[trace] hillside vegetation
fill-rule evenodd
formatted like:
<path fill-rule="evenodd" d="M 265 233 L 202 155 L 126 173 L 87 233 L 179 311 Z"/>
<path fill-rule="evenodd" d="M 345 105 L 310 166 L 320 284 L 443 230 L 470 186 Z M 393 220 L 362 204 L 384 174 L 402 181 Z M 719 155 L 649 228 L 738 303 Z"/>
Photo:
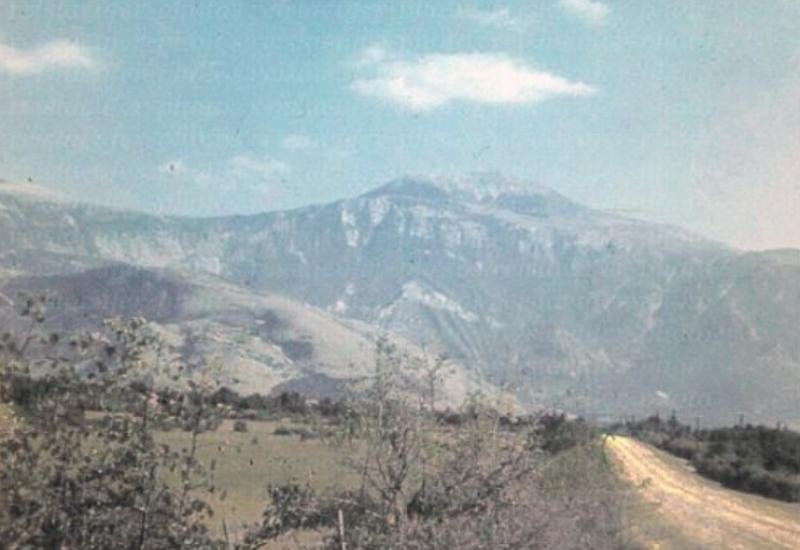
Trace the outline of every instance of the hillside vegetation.
<path fill-rule="evenodd" d="M 596 437 L 586 425 L 562 418 L 518 418 L 502 415 L 477 394 L 461 409 L 434 415 L 441 363 L 428 365 L 429 393 L 410 392 L 398 376 L 404 357 L 388 342 L 380 341 L 374 372 L 345 400 L 312 406 L 295 393 L 276 398 L 242 397 L 219 387 L 211 377 L 197 376 L 164 353 L 162 344 L 143 319 L 111 320 L 97 333 L 60 334 L 42 331 L 45 301 L 30 299 L 20 305 L 19 313 L 29 329 L 1 337 L 0 398 L 14 406 L 21 420 L 0 442 L 0 538 L 11 547 L 79 549 L 261 548 L 290 535 L 325 548 L 572 548 L 621 548 L 622 538 L 613 476 L 600 459 Z M 154 382 L 169 364 L 189 379 L 185 389 L 164 387 Z M 267 423 L 264 415 L 291 416 L 293 420 Z"/>

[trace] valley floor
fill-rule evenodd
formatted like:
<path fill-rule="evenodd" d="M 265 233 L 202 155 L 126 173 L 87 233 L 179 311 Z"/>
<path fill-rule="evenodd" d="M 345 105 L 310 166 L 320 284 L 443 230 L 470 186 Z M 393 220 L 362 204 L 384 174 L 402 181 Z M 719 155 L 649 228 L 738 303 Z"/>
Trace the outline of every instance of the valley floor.
<path fill-rule="evenodd" d="M 631 438 L 619 436 L 608 436 L 605 444 L 608 454 L 615 462 L 623 479 L 637 489 L 628 516 L 630 530 L 638 541 L 649 548 L 685 550 L 689 548 L 722 549 L 791 549 L 800 547 L 800 505 L 785 503 L 726 489 L 695 474 L 687 463 Z"/>

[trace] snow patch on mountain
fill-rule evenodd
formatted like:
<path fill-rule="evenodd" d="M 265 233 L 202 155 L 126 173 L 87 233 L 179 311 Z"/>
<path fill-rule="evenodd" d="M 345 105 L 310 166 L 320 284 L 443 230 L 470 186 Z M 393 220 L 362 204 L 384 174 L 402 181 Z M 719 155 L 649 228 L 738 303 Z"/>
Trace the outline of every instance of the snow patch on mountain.
<path fill-rule="evenodd" d="M 371 226 L 374 227 L 378 226 L 385 218 L 391 208 L 391 203 L 384 197 L 380 197 L 375 199 L 370 200 L 368 206 Z"/>
<path fill-rule="evenodd" d="M 383 319 L 390 317 L 395 310 L 398 304 L 404 302 L 412 302 L 421 304 L 432 309 L 436 309 L 444 311 L 457 316 L 463 320 L 472 323 L 477 322 L 480 318 L 473 312 L 468 310 L 456 301 L 450 298 L 443 293 L 427 289 L 423 285 L 416 281 L 412 280 L 403 285 L 400 297 L 390 306 L 381 310 L 378 316 Z"/>
<path fill-rule="evenodd" d="M 358 247 L 359 243 L 360 235 L 357 224 L 355 213 L 351 212 L 345 206 L 341 210 L 341 223 L 345 233 L 346 242 L 348 246 L 353 248 Z"/>
<path fill-rule="evenodd" d="M 551 196 L 556 194 L 553 190 L 544 186 L 505 177 L 495 173 L 479 173 L 458 175 L 445 175 L 435 174 L 429 177 L 429 181 L 438 188 L 450 195 L 461 200 L 466 200 L 472 202 L 491 202 L 504 195 L 538 195 Z"/>

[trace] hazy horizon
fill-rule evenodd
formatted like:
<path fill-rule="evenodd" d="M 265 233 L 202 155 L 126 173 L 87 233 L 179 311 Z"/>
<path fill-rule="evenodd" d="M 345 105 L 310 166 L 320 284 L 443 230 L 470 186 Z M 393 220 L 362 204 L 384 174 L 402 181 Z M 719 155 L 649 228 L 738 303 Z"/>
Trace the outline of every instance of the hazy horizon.
<path fill-rule="evenodd" d="M 10 1 L 0 8 L 0 118 L 0 178 L 43 185 L 80 200 L 154 213 L 208 216 L 281 210 L 354 196 L 405 174 L 493 172 L 547 186 L 586 206 L 680 227 L 743 249 L 800 248 L 800 224 L 793 205 L 799 204 L 800 90 L 800 4 L 779 0 L 768 2 L 649 3 L 589 0 L 553 0 L 532 5 L 524 2 L 342 3 L 333 6 L 324 2 L 206 5 L 183 2 L 132 7 L 94 3 Z"/>

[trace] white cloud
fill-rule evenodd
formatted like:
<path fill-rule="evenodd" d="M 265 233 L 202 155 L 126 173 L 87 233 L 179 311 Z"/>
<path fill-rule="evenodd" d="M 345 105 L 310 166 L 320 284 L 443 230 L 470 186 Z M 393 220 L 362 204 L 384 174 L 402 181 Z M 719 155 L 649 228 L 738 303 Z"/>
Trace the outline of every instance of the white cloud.
<path fill-rule="evenodd" d="M 382 62 L 388 58 L 388 54 L 385 48 L 378 44 L 374 44 L 369 46 L 361 51 L 358 57 L 357 64 L 360 65 L 370 65 Z"/>
<path fill-rule="evenodd" d="M 239 154 L 225 161 L 201 168 L 194 167 L 179 159 L 166 162 L 157 167 L 157 171 L 165 177 L 179 183 L 197 187 L 207 191 L 212 188 L 229 192 L 263 193 L 271 190 L 272 184 L 292 173 L 292 167 L 283 161 L 246 154 Z"/>
<path fill-rule="evenodd" d="M 289 151 L 296 151 L 308 149 L 314 146 L 314 140 L 305 135 L 295 134 L 286 136 L 282 141 L 281 144 L 283 148 Z"/>
<path fill-rule="evenodd" d="M 527 31 L 533 23 L 532 18 L 519 15 L 513 15 L 508 8 L 503 7 L 491 10 L 484 10 L 471 8 L 460 11 L 458 15 L 460 18 L 471 22 L 480 26 L 520 33 Z"/>
<path fill-rule="evenodd" d="M 383 51 L 382 56 L 371 55 L 376 60 L 360 69 L 371 72 L 370 76 L 359 78 L 352 83 L 352 89 L 359 94 L 370 96 L 416 111 L 428 110 L 458 101 L 492 105 L 534 103 L 560 96 L 587 96 L 595 92 L 592 87 L 581 82 L 574 82 L 538 69 L 502 54 L 465 53 L 461 54 L 429 54 L 413 59 L 394 58 Z"/>
<path fill-rule="evenodd" d="M 88 50 L 73 42 L 62 40 L 47 43 L 37 48 L 29 50 L 21 50 L 0 42 L 0 72 L 5 72 L 14 75 L 28 75 L 37 74 L 50 69 L 82 68 L 89 69 L 97 66 L 97 62 L 93 58 Z"/>
<path fill-rule="evenodd" d="M 285 162 L 268 158 L 260 158 L 245 154 L 232 157 L 228 163 L 229 167 L 234 175 L 245 177 L 255 177 L 267 179 L 276 176 L 284 176 L 291 173 L 291 167 Z"/>
<path fill-rule="evenodd" d="M 570 14 L 575 16 L 592 25 L 597 26 L 602 26 L 607 22 L 610 11 L 609 6 L 598 0 L 560 0 L 560 4 L 565 11 Z"/>
<path fill-rule="evenodd" d="M 194 185 L 203 186 L 209 184 L 214 180 L 214 176 L 211 171 L 205 171 L 190 165 L 182 159 L 175 159 L 163 163 L 157 167 L 157 172 L 165 178 L 165 181 L 169 181 L 183 185 Z"/>

